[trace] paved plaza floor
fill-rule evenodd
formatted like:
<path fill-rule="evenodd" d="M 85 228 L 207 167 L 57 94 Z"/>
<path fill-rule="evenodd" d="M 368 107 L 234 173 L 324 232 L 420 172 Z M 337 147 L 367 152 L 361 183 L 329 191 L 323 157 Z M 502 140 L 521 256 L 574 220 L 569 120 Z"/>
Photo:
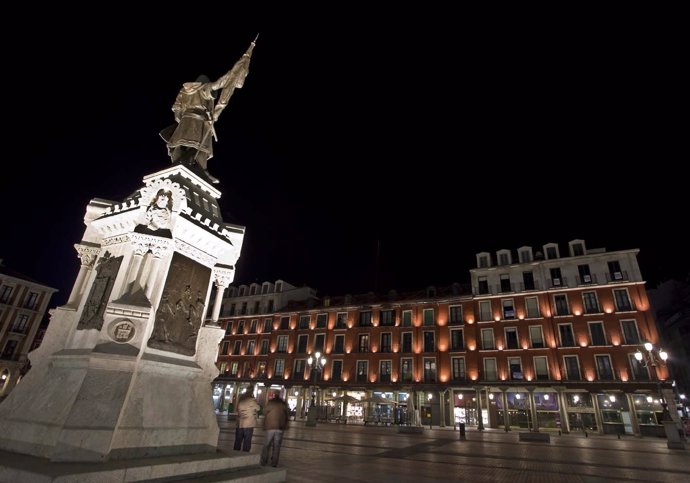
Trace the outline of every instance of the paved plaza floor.
<path fill-rule="evenodd" d="M 422 434 L 400 434 L 395 427 L 384 427 L 320 423 L 315 427 L 307 427 L 301 422 L 291 422 L 290 428 L 285 432 L 279 466 L 287 468 L 288 483 L 349 482 L 413 482 L 418 483 L 443 481 L 478 482 L 533 482 L 598 483 L 606 481 L 690 483 L 690 449 L 674 450 L 666 448 L 666 439 L 646 437 L 591 435 L 587 438 L 581 433 L 563 435 L 553 434 L 550 443 L 536 442 L 518 442 L 518 431 L 505 432 L 501 430 L 467 431 L 467 441 L 459 441 L 459 432 L 448 429 L 426 427 Z M 224 415 L 218 415 L 220 429 L 219 448 L 232 452 L 235 422 L 228 422 Z M 258 429 L 254 432 L 252 452 L 260 452 L 264 442 L 264 430 Z"/>

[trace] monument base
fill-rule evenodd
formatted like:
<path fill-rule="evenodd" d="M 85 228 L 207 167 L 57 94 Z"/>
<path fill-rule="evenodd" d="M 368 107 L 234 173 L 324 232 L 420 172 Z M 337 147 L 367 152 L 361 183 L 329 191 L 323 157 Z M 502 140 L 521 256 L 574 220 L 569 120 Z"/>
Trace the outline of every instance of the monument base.
<path fill-rule="evenodd" d="M 259 466 L 260 453 L 246 453 L 228 454 L 220 452 L 212 454 L 183 455 L 112 461 L 101 463 L 56 463 L 44 458 L 14 453 L 0 450 L 0 482 L 30 481 L 36 483 L 58 482 L 63 483 L 86 483 L 155 481 L 159 482 L 184 480 L 189 481 L 240 482 L 285 482 L 287 469 Z"/>

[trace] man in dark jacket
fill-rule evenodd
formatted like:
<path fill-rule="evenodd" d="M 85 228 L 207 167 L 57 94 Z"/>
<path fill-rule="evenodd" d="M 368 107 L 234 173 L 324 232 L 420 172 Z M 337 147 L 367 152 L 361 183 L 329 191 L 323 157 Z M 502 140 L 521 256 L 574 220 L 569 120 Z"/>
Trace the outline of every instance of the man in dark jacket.
<path fill-rule="evenodd" d="M 264 414 L 265 443 L 261 455 L 261 465 L 267 465 L 270 456 L 270 462 L 273 467 L 276 467 L 278 463 L 283 436 L 283 431 L 287 429 L 289 414 L 287 405 L 283 399 L 281 399 L 279 394 L 274 393 L 273 398 L 265 405 Z"/>

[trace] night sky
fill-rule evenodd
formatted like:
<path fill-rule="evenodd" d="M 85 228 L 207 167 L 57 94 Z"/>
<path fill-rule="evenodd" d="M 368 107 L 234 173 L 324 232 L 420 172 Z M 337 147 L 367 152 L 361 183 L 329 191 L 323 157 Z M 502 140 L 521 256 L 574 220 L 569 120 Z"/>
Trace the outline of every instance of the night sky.
<path fill-rule="evenodd" d="M 79 267 L 73 245 L 82 238 L 84 209 L 91 198 L 120 200 L 142 186 L 143 176 L 171 166 L 159 130 L 174 122 L 171 106 L 181 85 L 203 73 L 215 80 L 230 68 L 260 32 L 244 88 L 236 91 L 215 127 L 219 138 L 208 170 L 219 179 L 224 220 L 248 227 L 235 283 L 282 279 L 316 288 L 320 295 L 415 289 L 467 281 L 477 252 L 556 242 L 565 250 L 570 239 L 585 238 L 588 248 L 640 249 L 640 266 L 650 286 L 670 277 L 683 278 L 690 272 L 689 243 L 683 236 L 688 224 L 688 177 L 681 174 L 687 162 L 686 89 L 680 44 L 671 31 L 651 32 L 621 21 L 614 30 L 609 23 L 514 22 L 509 18 L 451 18 L 449 13 L 409 11 L 375 16 L 352 12 L 277 12 L 269 22 L 238 11 L 199 13 L 191 3 L 187 10 L 146 15 L 132 11 L 74 12 L 43 11 L 39 19 L 27 13 L 15 18 L 20 34 L 3 33 L 5 144 L 0 190 L 3 224 L 0 255 L 6 265 L 60 290 L 51 305 L 65 302 Z"/>

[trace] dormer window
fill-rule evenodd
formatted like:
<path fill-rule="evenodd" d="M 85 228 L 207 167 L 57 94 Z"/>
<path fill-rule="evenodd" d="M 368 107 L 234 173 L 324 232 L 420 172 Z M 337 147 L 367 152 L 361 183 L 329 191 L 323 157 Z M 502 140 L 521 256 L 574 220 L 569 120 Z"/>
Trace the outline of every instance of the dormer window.
<path fill-rule="evenodd" d="M 488 268 L 490 265 L 490 255 L 484 252 L 482 253 L 477 254 L 477 267 L 480 268 Z"/>
<path fill-rule="evenodd" d="M 569 241 L 570 255 L 574 257 L 579 256 L 585 256 L 585 245 L 584 240 L 574 240 L 570 242 Z"/>
<path fill-rule="evenodd" d="M 497 252 L 497 254 L 498 264 L 502 266 L 511 264 L 510 263 L 510 251 L 508 250 L 502 250 Z"/>
<path fill-rule="evenodd" d="M 432 286 L 427 288 L 427 297 L 435 297 L 436 295 L 436 291 L 435 287 Z"/>
<path fill-rule="evenodd" d="M 529 263 L 533 260 L 531 247 L 523 247 L 518 250 L 519 255 L 520 263 Z"/>
<path fill-rule="evenodd" d="M 246 291 L 246 287 L 245 286 L 241 286 L 239 289 L 239 295 L 240 297 L 245 296 Z"/>
<path fill-rule="evenodd" d="M 550 260 L 559 258 L 559 254 L 558 245 L 554 243 L 550 243 L 552 244 L 548 244 L 544 245 L 544 251 L 546 255 L 546 259 Z"/>

